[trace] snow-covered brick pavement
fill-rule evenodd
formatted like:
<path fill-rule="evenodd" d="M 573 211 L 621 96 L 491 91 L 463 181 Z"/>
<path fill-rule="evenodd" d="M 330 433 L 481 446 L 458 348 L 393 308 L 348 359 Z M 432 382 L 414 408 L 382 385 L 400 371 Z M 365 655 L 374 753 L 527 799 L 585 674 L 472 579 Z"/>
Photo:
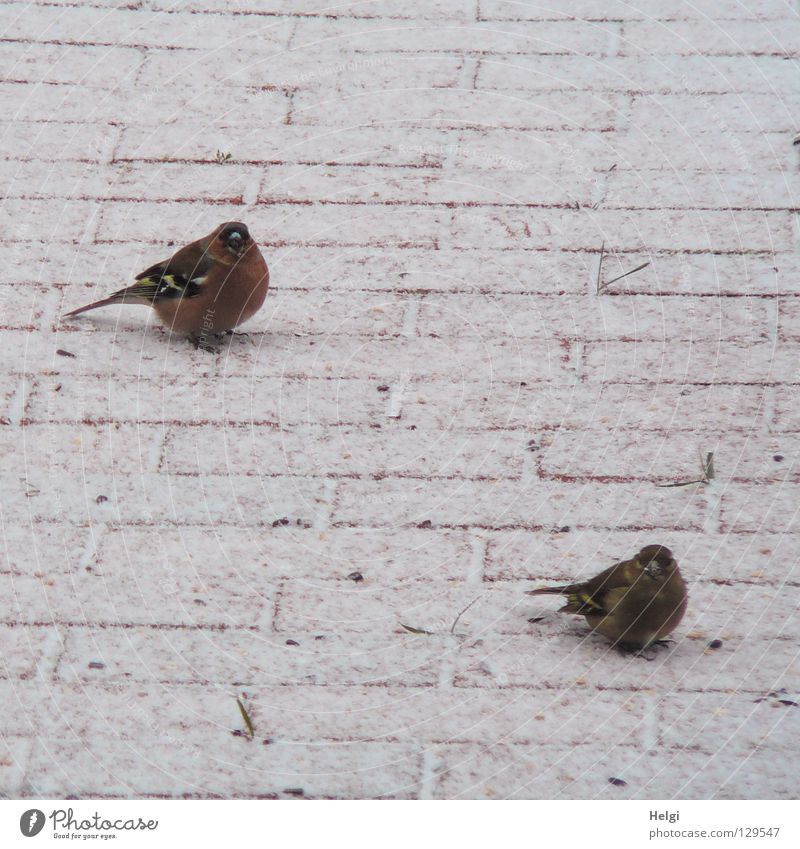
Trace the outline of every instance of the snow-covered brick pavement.
<path fill-rule="evenodd" d="M 800 5 L 794 0 L 429 0 L 95 0 L 91 2 L 0 2 L 0 269 L 0 598 L 0 794 L 10 797 L 767 798 L 796 798 L 800 755 L 800 261 L 797 212 L 800 195 Z M 111 309 L 64 323 L 62 313 L 127 284 L 137 272 L 228 219 L 246 222 L 270 263 L 273 285 L 263 310 L 215 355 L 171 337 L 140 308 Z M 649 660 L 622 655 L 547 598 L 525 596 L 536 584 L 589 576 L 650 542 L 670 545 L 690 586 L 690 607 L 672 645 Z M 710 452 L 715 474 L 705 483 L 668 487 L 700 478 Z"/>

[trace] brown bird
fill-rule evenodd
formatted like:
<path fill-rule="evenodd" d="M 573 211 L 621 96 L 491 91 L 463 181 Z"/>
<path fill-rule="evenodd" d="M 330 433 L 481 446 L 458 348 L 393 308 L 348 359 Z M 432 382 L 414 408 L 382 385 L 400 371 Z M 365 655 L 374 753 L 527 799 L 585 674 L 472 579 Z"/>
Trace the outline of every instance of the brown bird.
<path fill-rule="evenodd" d="M 226 222 L 204 237 L 182 248 L 169 259 L 154 265 L 137 275 L 135 283 L 112 294 L 108 297 L 69 312 L 64 318 L 73 317 L 96 308 L 118 304 L 138 304 L 152 306 L 162 323 L 172 330 L 187 334 L 197 347 L 207 347 L 208 337 L 230 331 L 254 315 L 264 302 L 269 287 L 269 271 L 264 258 L 245 225 L 239 222 Z"/>
<path fill-rule="evenodd" d="M 583 615 L 592 629 L 611 639 L 614 644 L 626 650 L 641 650 L 661 642 L 677 627 L 685 613 L 688 597 L 687 588 L 670 550 L 662 545 L 647 545 L 633 559 L 617 563 L 585 582 L 553 587 L 544 587 L 529 591 L 528 595 L 559 594 L 567 597 L 567 603 L 559 611 Z"/>

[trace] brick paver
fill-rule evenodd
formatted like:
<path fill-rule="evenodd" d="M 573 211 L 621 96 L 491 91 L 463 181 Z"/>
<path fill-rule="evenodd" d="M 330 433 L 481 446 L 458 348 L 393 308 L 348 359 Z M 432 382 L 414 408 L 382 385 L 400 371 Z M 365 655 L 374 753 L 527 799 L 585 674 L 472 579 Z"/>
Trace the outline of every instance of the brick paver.
<path fill-rule="evenodd" d="M 7 796 L 140 796 L 482 798 L 787 798 L 796 796 L 800 747 L 800 658 L 797 647 L 800 478 L 798 176 L 800 9 L 794 0 L 576 0 L 549 4 L 524 0 L 385 0 L 327 3 L 320 0 L 95 0 L 91 2 L 0 2 L 0 178 L 3 183 L 0 304 L 4 358 L 0 384 L 0 652 L 0 794 Z M 263 311 L 217 355 L 195 351 L 131 307 L 63 325 L 62 312 L 126 284 L 132 274 L 227 219 L 245 220 L 270 262 L 273 286 Z M 651 661 L 620 655 L 578 621 L 556 615 L 554 601 L 524 596 L 533 584 L 589 575 L 652 541 L 672 546 L 690 585 L 690 606 L 672 647 Z M 709 451 L 717 474 L 707 485 L 663 486 L 696 478 Z M 247 736 L 236 698 L 250 711 L 256 739 Z M 596 287 L 647 262 L 648 266 L 598 292 Z"/>

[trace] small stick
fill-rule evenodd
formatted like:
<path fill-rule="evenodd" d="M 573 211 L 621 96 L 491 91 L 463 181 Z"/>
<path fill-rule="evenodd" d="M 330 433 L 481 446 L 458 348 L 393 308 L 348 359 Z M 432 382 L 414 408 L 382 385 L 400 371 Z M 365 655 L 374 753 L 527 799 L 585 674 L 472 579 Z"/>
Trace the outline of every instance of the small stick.
<path fill-rule="evenodd" d="M 601 279 L 602 267 L 604 256 L 604 248 L 605 242 L 603 241 L 601 248 L 600 257 L 598 267 L 597 277 L 596 284 L 596 294 L 600 293 L 602 289 L 600 282 Z"/>
<path fill-rule="evenodd" d="M 701 452 L 700 456 L 701 466 L 702 478 L 685 481 L 662 484 L 657 484 L 658 487 L 667 488 L 689 486 L 687 485 L 698 484 L 709 485 L 715 476 L 714 461 L 714 456 L 713 452 L 708 452 L 704 460 Z"/>
<path fill-rule="evenodd" d="M 704 462 L 701 455 L 701 465 L 703 466 L 705 479 L 709 482 L 714 479 L 715 475 L 714 460 L 714 456 L 713 452 L 708 452 Z"/>
<path fill-rule="evenodd" d="M 456 626 L 461 616 L 477 602 L 481 596 L 479 596 L 474 599 L 462 610 L 458 614 L 451 626 L 450 633 L 453 634 Z"/>
<path fill-rule="evenodd" d="M 598 291 L 602 291 L 603 290 L 612 284 L 645 268 L 650 265 L 650 260 L 625 273 L 616 277 L 611 280 L 606 282 Z"/>
<path fill-rule="evenodd" d="M 254 727 L 251 719 L 241 699 L 237 697 L 236 701 L 239 708 L 241 714 L 251 738 L 254 738 Z"/>
<path fill-rule="evenodd" d="M 433 632 L 428 631 L 423 629 L 416 628 L 405 624 L 400 622 L 401 627 L 407 631 L 414 634 L 429 635 L 433 635 Z"/>

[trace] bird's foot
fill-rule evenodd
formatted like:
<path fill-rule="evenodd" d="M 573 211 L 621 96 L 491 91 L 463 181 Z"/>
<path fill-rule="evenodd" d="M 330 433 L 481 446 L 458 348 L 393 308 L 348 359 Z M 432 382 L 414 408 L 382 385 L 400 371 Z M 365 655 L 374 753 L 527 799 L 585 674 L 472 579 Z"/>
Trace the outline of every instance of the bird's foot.
<path fill-rule="evenodd" d="M 209 335 L 203 334 L 198 335 L 191 333 L 193 334 L 189 334 L 189 340 L 196 350 L 202 350 L 209 353 L 217 353 L 219 349 L 216 345 L 211 344 Z M 218 338 L 215 333 L 212 338 Z"/>
<path fill-rule="evenodd" d="M 249 338 L 251 334 L 248 332 L 230 330 L 223 331 L 218 335 L 223 337 L 226 336 L 245 337 Z"/>
<path fill-rule="evenodd" d="M 675 641 L 670 639 L 663 639 L 661 640 L 655 640 L 646 646 L 642 646 L 638 644 L 622 643 L 617 644 L 618 649 L 624 654 L 639 657 L 651 662 L 656 659 L 657 653 L 656 649 L 666 647 L 670 644 L 674 644 Z"/>

